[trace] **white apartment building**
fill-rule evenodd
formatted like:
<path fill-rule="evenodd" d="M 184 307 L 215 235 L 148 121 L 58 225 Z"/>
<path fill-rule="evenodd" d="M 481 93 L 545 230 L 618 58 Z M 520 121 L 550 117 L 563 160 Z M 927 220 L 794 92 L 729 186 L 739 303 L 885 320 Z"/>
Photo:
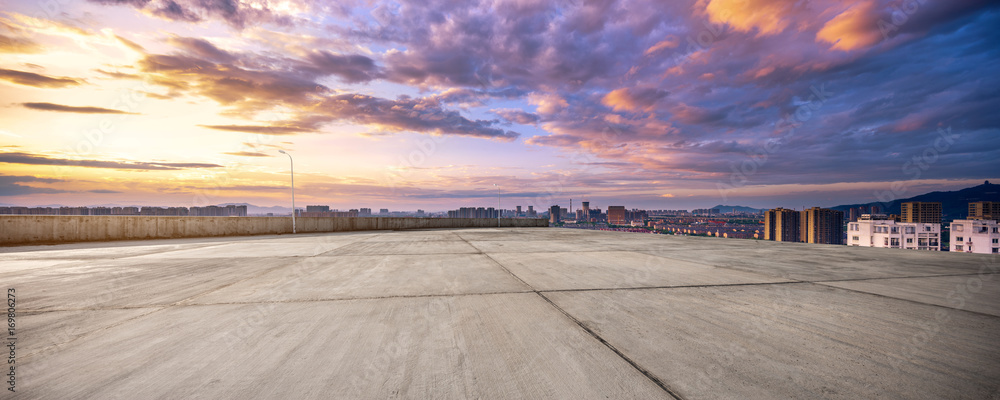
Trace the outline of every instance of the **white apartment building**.
<path fill-rule="evenodd" d="M 980 253 L 988 254 L 1000 252 L 1000 225 L 997 221 L 991 220 L 955 220 L 950 224 L 951 234 L 951 246 L 950 251 L 955 252 Z"/>
<path fill-rule="evenodd" d="M 940 251 L 940 224 L 926 223 L 903 223 L 885 219 L 885 215 L 875 215 L 865 214 L 856 222 L 848 223 L 847 240 L 847 245 L 854 246 L 892 248 Z"/>

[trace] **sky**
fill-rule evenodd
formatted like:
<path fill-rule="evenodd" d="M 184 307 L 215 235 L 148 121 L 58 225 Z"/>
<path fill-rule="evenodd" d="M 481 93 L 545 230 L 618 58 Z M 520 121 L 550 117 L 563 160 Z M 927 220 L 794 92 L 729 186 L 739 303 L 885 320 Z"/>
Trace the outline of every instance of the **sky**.
<path fill-rule="evenodd" d="M 597 208 L 692 209 L 724 204 L 764 208 L 828 206 L 903 198 L 936 190 L 955 190 L 1000 177 L 1000 29 L 1000 6 L 987 0 L 841 0 L 411 1 L 63 0 L 0 2 L 0 204 L 200 206 L 233 202 L 289 207 L 292 162 L 297 206 L 320 204 L 343 210 L 360 207 L 434 211 L 496 204 L 498 185 L 503 208 L 578 204 L 585 199 Z"/>

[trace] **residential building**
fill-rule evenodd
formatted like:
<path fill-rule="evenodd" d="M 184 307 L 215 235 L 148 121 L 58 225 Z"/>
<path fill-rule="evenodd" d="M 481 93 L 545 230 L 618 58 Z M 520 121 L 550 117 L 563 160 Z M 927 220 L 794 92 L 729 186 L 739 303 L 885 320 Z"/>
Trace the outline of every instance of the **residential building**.
<path fill-rule="evenodd" d="M 848 223 L 848 245 L 866 247 L 876 247 L 940 251 L 940 224 L 932 223 L 919 223 L 897 222 L 889 219 L 884 215 L 863 214 L 857 222 Z"/>
<path fill-rule="evenodd" d="M 982 201 L 977 202 L 970 202 L 968 206 L 969 210 L 967 220 L 992 220 L 1000 222 L 1000 202 Z"/>
<path fill-rule="evenodd" d="M 978 220 L 969 219 L 965 220 L 955 220 L 950 225 L 951 244 L 950 251 L 955 252 L 959 252 L 989 254 L 995 254 L 1000 253 L 1000 223 L 991 219 L 982 219 Z"/>
<path fill-rule="evenodd" d="M 902 223 L 927 223 L 940 224 L 942 217 L 942 204 L 939 202 L 906 202 L 901 204 L 901 213 L 900 218 Z"/>
<path fill-rule="evenodd" d="M 768 210 L 765 214 L 765 240 L 792 242 L 801 242 L 801 213 L 795 210 L 780 208 Z"/>
<path fill-rule="evenodd" d="M 844 239 L 843 224 L 844 214 L 842 211 L 814 207 L 801 212 L 800 223 L 800 239 L 805 242 L 810 243 L 844 245 Z"/>
<path fill-rule="evenodd" d="M 560 208 L 558 205 L 554 205 L 550 207 L 549 216 L 550 214 L 550 223 L 551 223 L 555 224 L 560 222 Z"/>
<path fill-rule="evenodd" d="M 623 225 L 627 224 L 626 214 L 626 210 L 624 206 L 608 206 L 607 213 L 608 219 L 608 223 L 614 225 Z"/>
<path fill-rule="evenodd" d="M 329 206 L 321 205 L 307 205 L 306 210 L 306 212 L 327 212 L 331 211 Z"/>

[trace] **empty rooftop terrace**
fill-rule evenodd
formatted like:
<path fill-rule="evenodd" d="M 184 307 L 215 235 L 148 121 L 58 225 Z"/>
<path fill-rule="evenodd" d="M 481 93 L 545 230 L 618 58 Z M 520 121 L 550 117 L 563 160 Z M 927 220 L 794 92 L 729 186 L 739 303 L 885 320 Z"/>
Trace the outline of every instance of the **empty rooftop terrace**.
<path fill-rule="evenodd" d="M 655 398 L 707 399 L 730 398 L 1000 398 L 1000 258 L 977 255 L 548 228 L 494 228 L 371 232 L 115 242 L 0 248 L 0 282 L 17 292 L 16 393 L 6 398 Z"/>

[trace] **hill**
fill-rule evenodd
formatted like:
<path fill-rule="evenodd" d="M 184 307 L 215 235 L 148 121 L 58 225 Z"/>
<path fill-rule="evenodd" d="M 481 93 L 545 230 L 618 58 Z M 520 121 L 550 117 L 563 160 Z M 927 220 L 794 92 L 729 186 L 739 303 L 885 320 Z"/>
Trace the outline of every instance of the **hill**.
<path fill-rule="evenodd" d="M 764 210 L 757 209 L 749 207 L 741 206 L 716 205 L 718 206 L 710 207 L 710 209 L 719 209 L 719 212 L 724 214 L 729 213 L 734 213 L 738 212 L 747 213 L 758 213 L 764 211 Z"/>
<path fill-rule="evenodd" d="M 968 203 L 979 201 L 1000 201 L 1000 185 L 990 183 L 987 180 L 984 184 L 960 190 L 943 192 L 937 191 L 894 201 L 889 203 L 872 202 L 868 203 L 842 205 L 829 208 L 844 211 L 846 215 L 851 208 L 876 205 L 880 207 L 883 214 L 900 214 L 900 204 L 908 201 L 933 202 L 938 202 L 942 203 L 943 220 L 963 219 L 968 215 Z"/>

